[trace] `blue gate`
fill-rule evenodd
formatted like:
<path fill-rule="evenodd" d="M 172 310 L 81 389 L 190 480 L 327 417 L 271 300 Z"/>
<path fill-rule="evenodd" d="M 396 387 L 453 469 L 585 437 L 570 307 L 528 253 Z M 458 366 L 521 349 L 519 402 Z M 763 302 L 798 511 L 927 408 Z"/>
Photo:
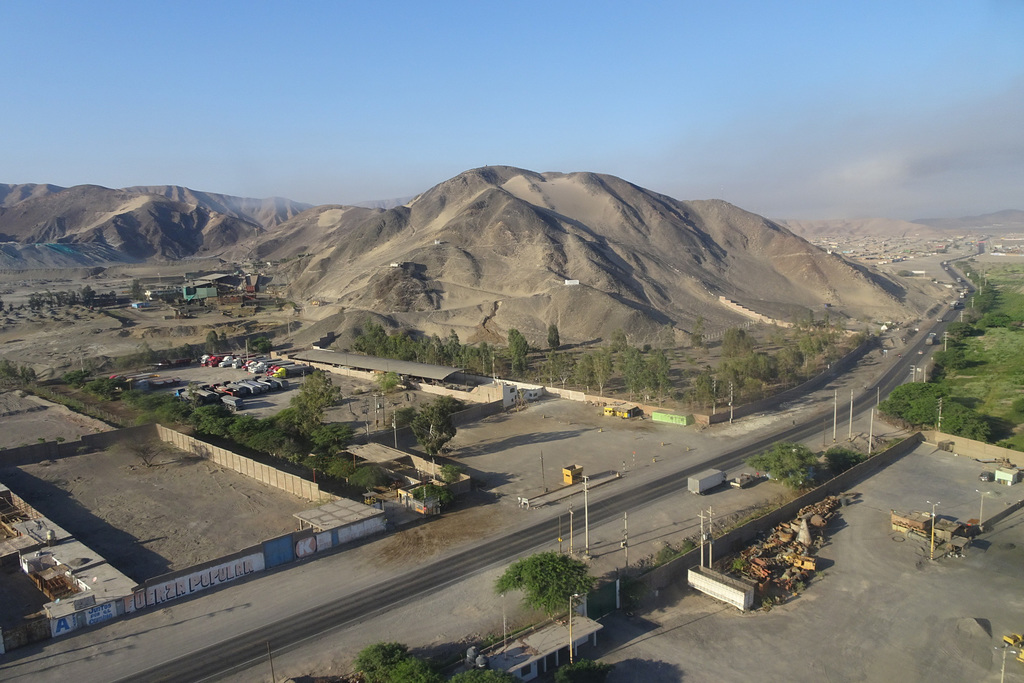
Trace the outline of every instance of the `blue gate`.
<path fill-rule="evenodd" d="M 281 537 L 264 542 L 263 548 L 265 567 L 269 568 L 290 562 L 294 560 L 294 553 L 291 535 Z"/>

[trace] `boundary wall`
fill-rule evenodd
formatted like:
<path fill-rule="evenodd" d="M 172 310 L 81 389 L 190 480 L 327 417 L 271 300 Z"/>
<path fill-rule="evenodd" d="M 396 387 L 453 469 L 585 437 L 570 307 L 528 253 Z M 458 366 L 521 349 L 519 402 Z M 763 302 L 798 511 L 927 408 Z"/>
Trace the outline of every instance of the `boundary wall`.
<path fill-rule="evenodd" d="M 820 501 L 826 497 L 843 491 L 853 484 L 895 462 L 924 442 L 922 434 L 918 432 L 837 476 L 813 490 L 769 513 L 729 532 L 714 540 L 712 548 L 714 557 L 722 557 L 738 551 L 753 540 L 759 532 L 766 532 L 781 523 L 792 519 L 802 507 Z M 700 547 L 638 577 L 652 590 L 660 590 L 680 581 L 686 581 L 690 569 L 700 564 Z"/>
<path fill-rule="evenodd" d="M 260 482 L 314 502 L 326 502 L 337 499 L 335 496 L 321 492 L 319 485 L 292 474 L 286 473 L 267 465 L 168 428 L 157 424 L 157 434 L 161 441 L 169 443 L 182 450 L 210 460 L 222 466 L 250 477 Z"/>
<path fill-rule="evenodd" d="M 925 442 L 936 445 L 941 442 L 952 442 L 951 451 L 956 454 L 984 461 L 1006 459 L 1016 467 L 1024 466 L 1024 452 L 1004 448 L 996 445 L 969 439 L 959 436 L 952 435 L 933 430 L 922 430 Z"/>
<path fill-rule="evenodd" d="M 762 323 L 788 328 L 794 327 L 792 323 L 778 320 L 757 312 L 742 305 L 720 294 L 719 299 L 719 303 L 725 307 L 746 317 Z"/>
<path fill-rule="evenodd" d="M 104 449 L 121 442 L 137 440 L 138 437 L 154 436 L 154 425 L 143 425 L 84 435 L 75 441 L 37 443 L 13 448 L 0 449 L 0 467 L 5 466 L 15 467 L 40 462 L 44 460 L 54 460 Z"/>

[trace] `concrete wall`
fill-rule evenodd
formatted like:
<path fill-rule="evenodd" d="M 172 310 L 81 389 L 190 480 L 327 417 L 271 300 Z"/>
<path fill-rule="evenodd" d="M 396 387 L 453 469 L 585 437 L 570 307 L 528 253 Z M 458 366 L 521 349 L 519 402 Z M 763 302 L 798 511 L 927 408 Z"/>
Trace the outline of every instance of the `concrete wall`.
<path fill-rule="evenodd" d="M 784 321 L 780 321 L 752 310 L 732 300 L 720 295 L 719 300 L 720 304 L 744 316 L 752 319 L 756 321 L 771 325 L 773 324 L 782 327 L 791 328 L 794 324 Z"/>
<path fill-rule="evenodd" d="M 835 477 L 822 485 L 779 508 L 734 530 L 714 540 L 712 549 L 713 557 L 721 557 L 737 552 L 751 542 L 759 532 L 766 532 L 782 522 L 792 520 L 802 507 L 818 502 L 827 496 L 842 492 L 857 482 L 901 458 L 923 442 L 923 436 L 918 432 L 903 441 L 875 455 L 866 461 Z M 688 570 L 700 563 L 700 547 L 639 577 L 652 589 L 659 590 L 686 579 Z"/>
<path fill-rule="evenodd" d="M 260 482 L 314 502 L 326 502 L 336 497 L 322 492 L 317 484 L 232 452 L 186 435 L 158 424 L 157 432 L 160 439 L 184 451 L 209 459 L 222 466 L 250 477 Z"/>
<path fill-rule="evenodd" d="M 962 456 L 983 460 L 992 460 L 1007 459 L 1016 467 L 1024 466 L 1024 452 L 1003 448 L 995 445 L 977 441 L 932 430 L 922 430 L 925 442 L 936 445 L 940 442 L 949 441 L 953 442 L 952 452 Z"/>
<path fill-rule="evenodd" d="M 59 443 L 55 441 L 28 445 L 9 449 L 0 449 L 0 466 L 19 466 L 36 463 L 46 460 L 53 460 L 105 449 L 118 443 L 133 441 L 156 436 L 155 425 L 144 425 L 84 435 L 78 440 Z"/>

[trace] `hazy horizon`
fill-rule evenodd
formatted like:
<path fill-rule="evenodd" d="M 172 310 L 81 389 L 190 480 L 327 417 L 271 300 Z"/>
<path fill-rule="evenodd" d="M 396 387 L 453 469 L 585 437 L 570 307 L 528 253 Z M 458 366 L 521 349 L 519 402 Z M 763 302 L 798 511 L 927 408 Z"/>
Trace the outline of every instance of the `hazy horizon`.
<path fill-rule="evenodd" d="M 467 169 L 504 164 L 539 171 L 607 173 L 678 199 L 722 199 L 748 210 L 778 219 L 944 218 L 1024 208 L 1024 4 L 993 0 L 975 3 L 927 2 L 808 5 L 736 2 L 659 7 L 527 2 L 507 5 L 389 3 L 370 6 L 325 3 L 292 7 L 238 2 L 153 5 L 112 1 L 99 6 L 41 2 L 6 7 L 0 52 L 12 66 L 1 79 L 7 102 L 0 115 L 7 139 L 0 165 L 0 182 L 106 186 L 173 185 L 244 197 L 279 196 L 311 204 L 372 202 L 414 195 Z"/>

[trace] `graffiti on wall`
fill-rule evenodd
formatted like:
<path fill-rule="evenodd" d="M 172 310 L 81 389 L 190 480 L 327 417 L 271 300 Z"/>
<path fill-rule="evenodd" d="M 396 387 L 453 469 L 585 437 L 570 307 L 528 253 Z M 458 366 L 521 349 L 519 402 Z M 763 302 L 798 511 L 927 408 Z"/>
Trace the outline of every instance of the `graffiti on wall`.
<path fill-rule="evenodd" d="M 213 566 L 157 584 L 145 588 L 124 599 L 125 613 L 153 606 L 198 592 L 264 570 L 264 558 L 262 552 L 250 555 Z"/>

